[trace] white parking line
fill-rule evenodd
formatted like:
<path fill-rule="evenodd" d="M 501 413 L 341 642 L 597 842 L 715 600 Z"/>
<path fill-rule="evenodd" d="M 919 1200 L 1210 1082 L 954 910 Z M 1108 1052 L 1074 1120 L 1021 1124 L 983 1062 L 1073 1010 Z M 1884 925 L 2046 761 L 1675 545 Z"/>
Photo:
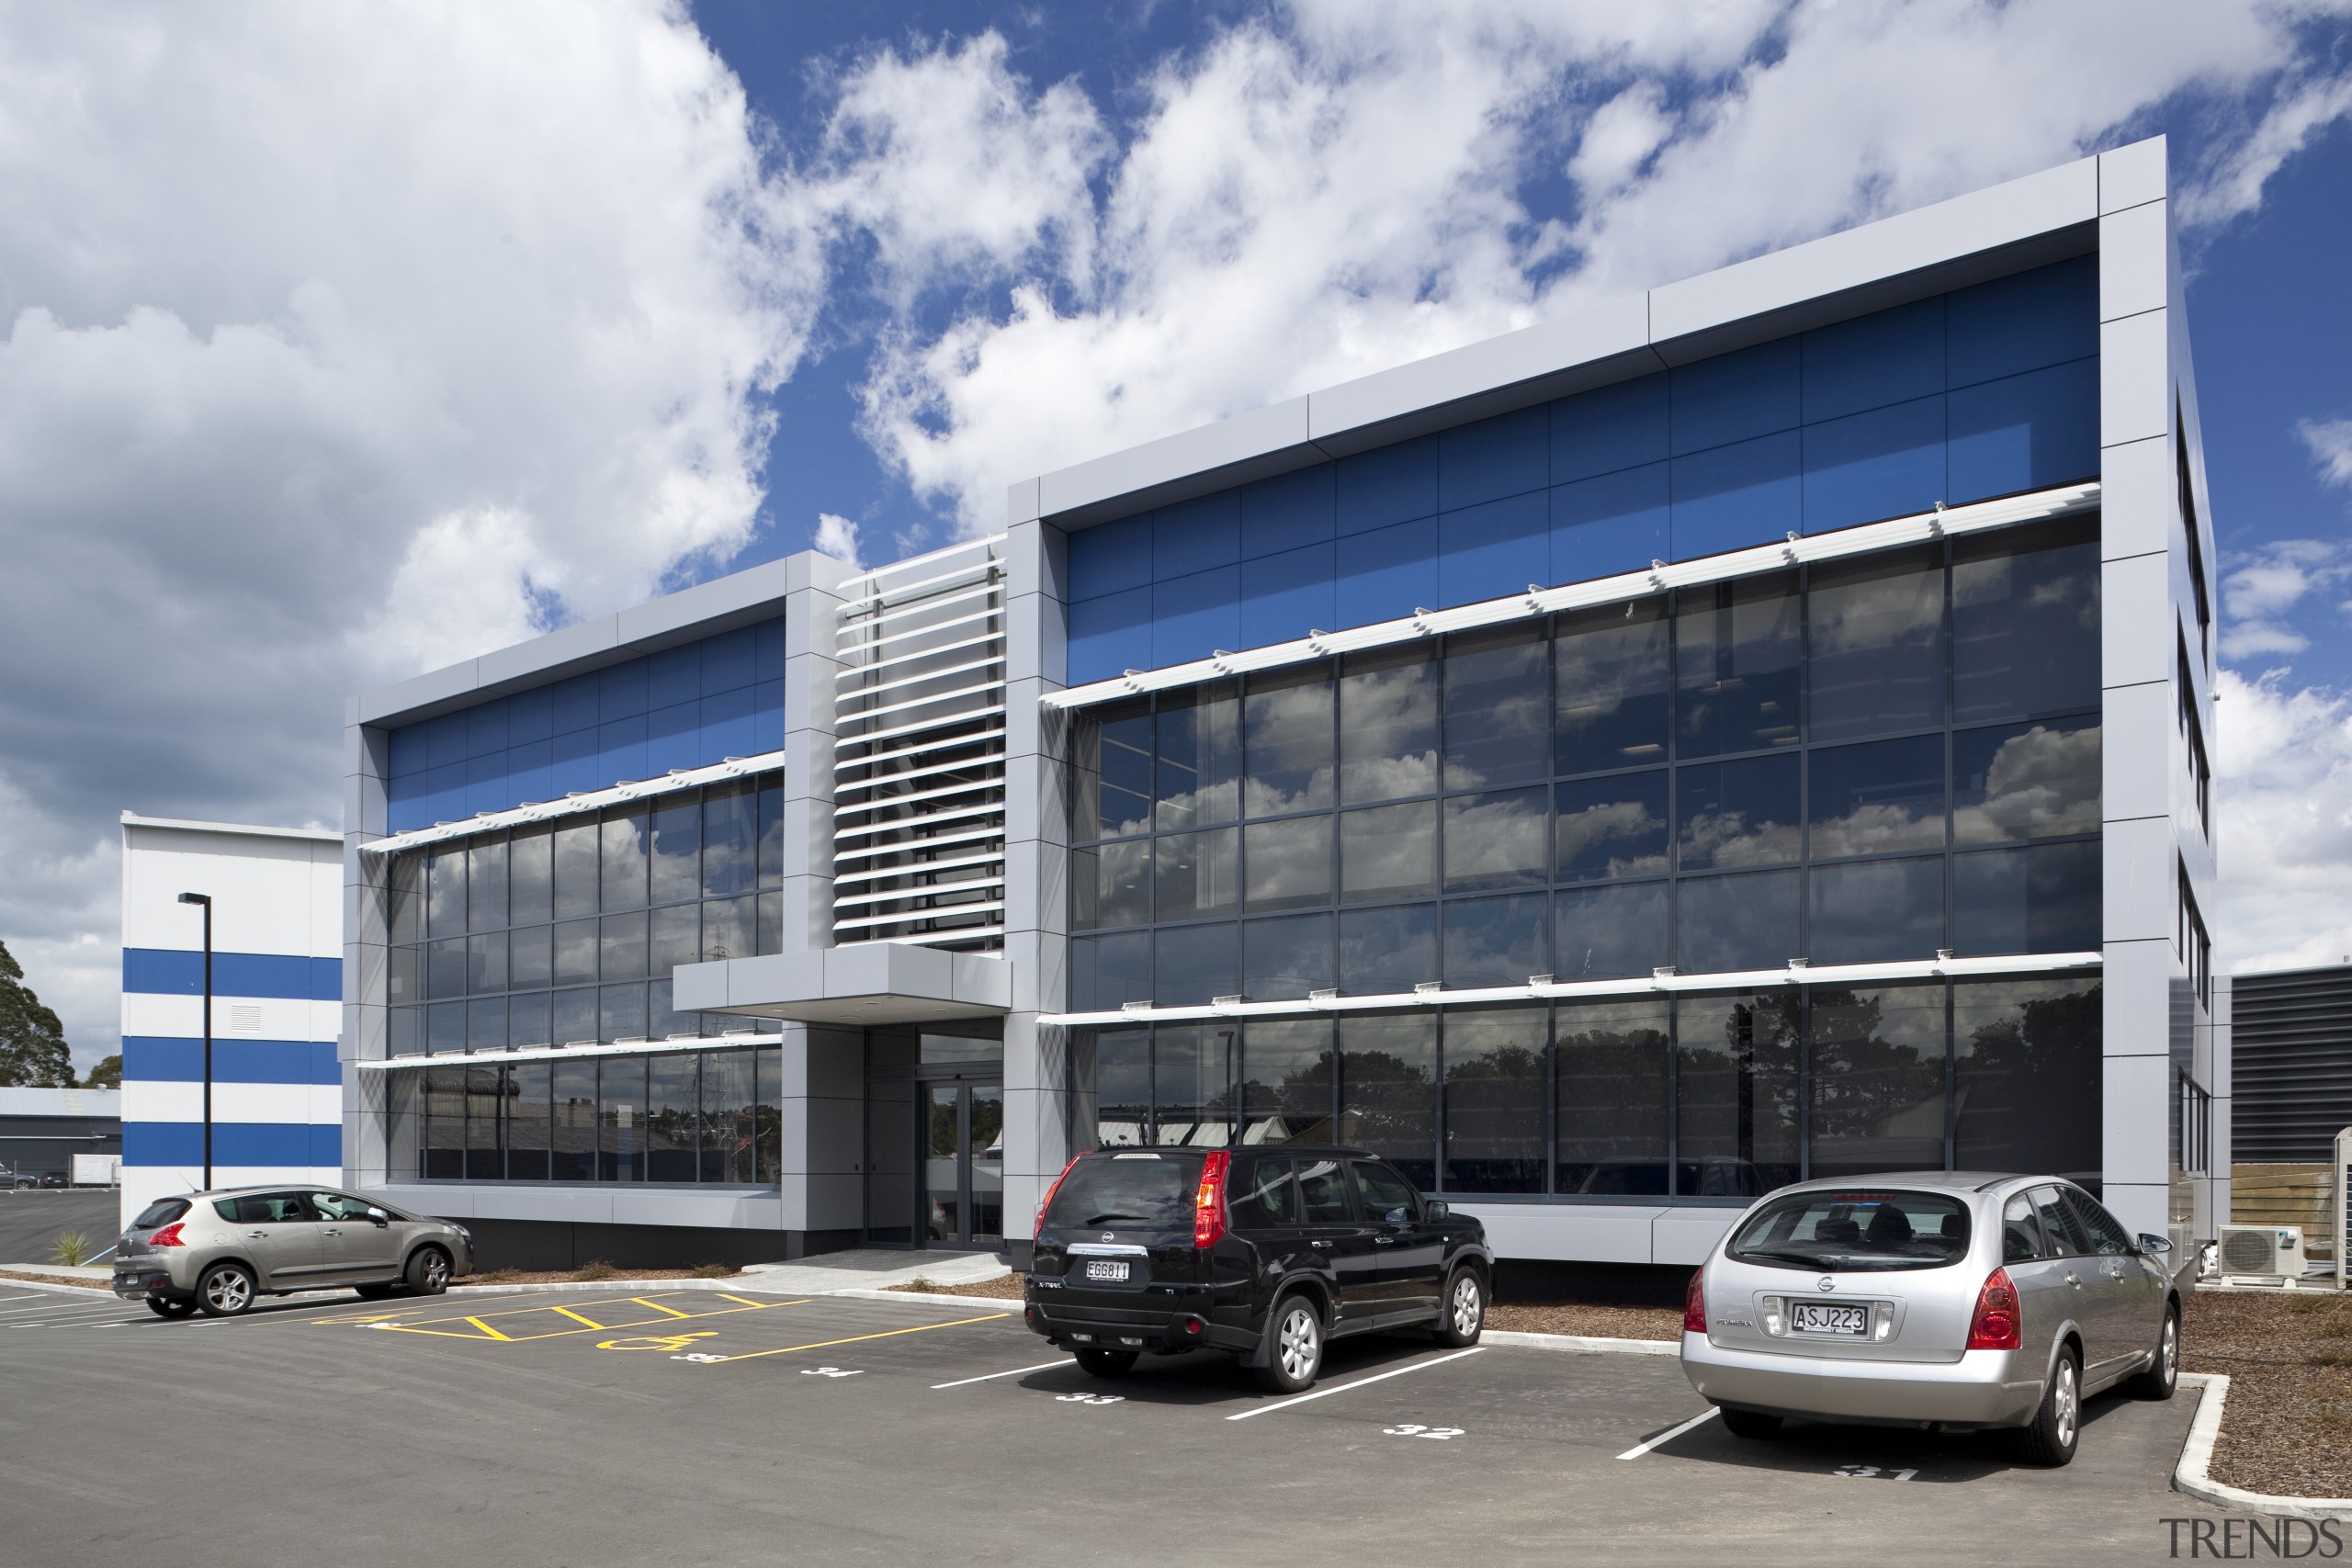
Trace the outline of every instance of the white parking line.
<path fill-rule="evenodd" d="M 1075 1365 L 1074 1360 L 1065 1358 L 1050 1362 L 933 1385 L 934 1391 L 953 1388 L 1051 1368 Z"/>
<path fill-rule="evenodd" d="M 1263 1405 L 1226 1417 L 1230 1422 L 1280 1410 L 1479 1353 L 1488 1348 L 1480 1346 L 1358 1380 L 1351 1382 L 1313 1392 L 1271 1404 Z"/>
<path fill-rule="evenodd" d="M 1716 1407 L 1711 1406 L 1705 1412 L 1617 1456 L 1622 1461 L 1636 1459 L 1677 1437 L 1694 1428 L 1718 1413 Z"/>

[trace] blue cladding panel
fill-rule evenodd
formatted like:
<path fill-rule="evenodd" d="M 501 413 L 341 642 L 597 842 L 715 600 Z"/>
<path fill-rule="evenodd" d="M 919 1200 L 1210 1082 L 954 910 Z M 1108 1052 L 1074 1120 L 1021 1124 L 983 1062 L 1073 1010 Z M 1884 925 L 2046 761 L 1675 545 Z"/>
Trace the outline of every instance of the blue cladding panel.
<path fill-rule="evenodd" d="M 1807 333 L 1801 339 L 1804 419 L 1810 423 L 1935 394 L 1945 388 L 1945 314 L 1943 299 L 1935 298 Z"/>
<path fill-rule="evenodd" d="M 395 832 L 642 778 L 782 748 L 784 622 L 778 617 L 392 731 L 391 754 L 396 761 L 388 783 L 390 829 Z"/>
<path fill-rule="evenodd" d="M 652 654 L 646 660 L 649 709 L 658 710 L 697 699 L 701 694 L 700 647 L 695 643 Z M 729 684 L 740 685 L 744 682 L 739 680 Z"/>
<path fill-rule="evenodd" d="M 1667 558 L 1670 548 L 1668 464 L 1659 462 L 1555 488 L 1551 500 L 1551 582 L 1573 582 L 1648 568 L 1654 560 Z"/>
<path fill-rule="evenodd" d="M 1151 589 L 1147 586 L 1073 603 L 1069 607 L 1069 680 L 1077 684 L 1114 677 L 1128 670 L 1151 668 Z"/>
<path fill-rule="evenodd" d="M 413 777 L 424 772 L 429 765 L 425 727 L 412 725 L 390 731 L 388 759 L 388 776 L 393 778 Z"/>
<path fill-rule="evenodd" d="M 516 745 L 546 741 L 553 733 L 553 701 L 551 692 L 545 688 L 518 694 L 508 699 L 510 713 L 510 744 Z"/>
<path fill-rule="evenodd" d="M 1338 619 L 1341 626 L 1357 626 L 1411 615 L 1436 596 L 1438 520 L 1430 518 L 1359 535 L 1343 542 L 1339 550 L 1337 593 Z"/>
<path fill-rule="evenodd" d="M 1143 513 L 1074 533 L 1069 538 L 1068 554 L 1069 594 L 1072 601 L 1088 600 L 1134 588 L 1148 587 L 1152 579 L 1151 513 Z"/>
<path fill-rule="evenodd" d="M 1243 487 L 1240 491 L 1240 547 L 1243 558 L 1268 557 L 1331 539 L 1335 532 L 1336 465 L 1328 463 Z"/>
<path fill-rule="evenodd" d="M 1442 433 L 1439 438 L 1439 502 L 1443 513 L 1546 488 L 1549 484 L 1550 410 L 1540 406 L 1484 420 Z"/>
<path fill-rule="evenodd" d="M 2095 357 L 1953 391 L 1950 398 L 1949 501 L 1956 503 L 2096 477 L 2099 473 L 2098 362 Z"/>
<path fill-rule="evenodd" d="M 1205 658 L 1217 649 L 1232 650 L 1241 647 L 1239 608 L 1240 590 L 1238 566 L 1226 566 L 1156 583 L 1151 591 L 1151 667 Z"/>
<path fill-rule="evenodd" d="M 213 1166 L 220 1167 L 330 1168 L 341 1165 L 340 1126 L 300 1123 L 245 1123 L 215 1122 L 213 1128 Z M 137 1167 L 199 1165 L 203 1159 L 203 1129 L 198 1122 L 125 1122 L 123 1164 Z"/>
<path fill-rule="evenodd" d="M 1240 645 L 1250 648 L 1298 638 L 1317 630 L 1330 630 L 1338 626 L 1336 546 L 1327 542 L 1241 563 Z"/>
<path fill-rule="evenodd" d="M 1918 511 L 1920 496 L 1945 497 L 1945 400 L 1940 394 L 1806 427 L 1804 432 L 1804 531 L 1811 535 Z"/>
<path fill-rule="evenodd" d="M 1342 458 L 1336 466 L 1336 531 L 1341 536 L 1437 514 L 1438 507 L 1438 444 L 1435 436 L 1425 436 Z"/>
<path fill-rule="evenodd" d="M 1955 292 L 1948 297 L 1948 385 L 1955 388 L 2098 355 L 2097 258 L 2084 257 Z"/>
<path fill-rule="evenodd" d="M 603 723 L 641 716 L 646 710 L 648 699 L 645 660 L 637 659 L 599 671 L 598 719 Z"/>
<path fill-rule="evenodd" d="M 1688 560 L 1779 539 L 1802 527 L 1801 440 L 1797 431 L 1790 431 L 1679 457 L 1672 463 L 1671 560 Z"/>
<path fill-rule="evenodd" d="M 1549 493 L 1540 490 L 1466 509 L 1445 513 L 1439 518 L 1438 607 L 1451 607 L 1525 592 L 1531 584 L 1544 584 L 1551 579 Z"/>
<path fill-rule="evenodd" d="M 1208 568 L 1230 565 L 1240 558 L 1238 491 L 1230 489 L 1160 509 L 1153 517 L 1153 579 L 1159 581 Z"/>
<path fill-rule="evenodd" d="M 1800 359 L 1795 338 L 1774 341 L 1679 367 L 1670 371 L 1671 450 L 1678 456 L 1792 428 L 1800 423 Z"/>
<path fill-rule="evenodd" d="M 341 1070 L 334 1042 L 266 1041 L 216 1037 L 214 1043 L 214 1082 L 331 1085 L 341 1083 Z M 124 1077 L 137 1081 L 201 1082 L 202 1077 L 202 1041 L 198 1038 L 127 1036 L 122 1040 Z"/>
<path fill-rule="evenodd" d="M 1838 528 L 2095 477 L 2098 469 L 2096 258 L 2086 257 L 1362 454 L 1071 535 L 1069 680 L 1079 684 L 1227 648 L 1248 648 L 1521 592 L 1529 582 L 1563 584 Z M 1238 556 L 1242 570 L 1215 574 Z"/>
<path fill-rule="evenodd" d="M 339 1001 L 342 996 L 340 959 L 288 955 L 215 952 L 214 958 L 214 997 Z M 201 996 L 203 959 L 200 952 L 124 948 L 122 990 L 134 994 Z"/>
<path fill-rule="evenodd" d="M 1552 478 L 1557 484 L 1664 460 L 1668 455 L 1668 376 L 1660 373 L 1558 400 L 1552 407 Z"/>

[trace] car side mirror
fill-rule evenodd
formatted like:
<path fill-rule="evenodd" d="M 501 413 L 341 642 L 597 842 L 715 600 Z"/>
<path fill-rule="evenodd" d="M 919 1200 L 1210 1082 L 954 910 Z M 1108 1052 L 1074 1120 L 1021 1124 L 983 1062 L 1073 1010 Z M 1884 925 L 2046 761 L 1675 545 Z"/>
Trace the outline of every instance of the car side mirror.
<path fill-rule="evenodd" d="M 1425 1203 L 1425 1211 L 1427 1218 L 1433 1221 L 1447 1218 L 1450 1213 L 1449 1205 L 1442 1200 L 1428 1200 Z"/>
<path fill-rule="evenodd" d="M 379 1227 L 383 1227 L 389 1224 L 390 1217 L 388 1212 L 379 1207 L 371 1207 L 367 1210 L 367 1217 Z"/>
<path fill-rule="evenodd" d="M 2170 1254 L 2174 1248 L 2168 1239 L 2151 1234 L 2143 1233 L 2138 1238 L 2139 1246 L 2143 1252 L 2157 1257 L 2164 1257 Z"/>

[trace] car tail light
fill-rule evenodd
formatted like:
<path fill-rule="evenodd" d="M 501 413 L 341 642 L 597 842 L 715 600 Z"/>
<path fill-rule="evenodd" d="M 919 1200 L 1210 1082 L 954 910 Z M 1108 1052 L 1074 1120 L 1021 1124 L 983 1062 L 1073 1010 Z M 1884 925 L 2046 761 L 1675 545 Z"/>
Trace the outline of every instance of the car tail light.
<path fill-rule="evenodd" d="M 1206 1156 L 1195 1199 L 1194 1245 L 1197 1249 L 1205 1249 L 1223 1237 L 1228 1228 L 1225 1204 L 1225 1190 L 1230 1158 L 1228 1151 L 1217 1150 Z"/>
<path fill-rule="evenodd" d="M 180 1238 L 184 1222 L 175 1222 L 154 1232 L 148 1240 L 148 1246 L 154 1247 L 181 1247 L 187 1244 Z"/>
<path fill-rule="evenodd" d="M 1042 1228 L 1044 1216 L 1048 1210 L 1060 1186 L 1081 1156 L 1073 1156 L 1067 1164 L 1039 1202 L 1033 1223 L 1033 1238 L 1038 1229 Z"/>
<path fill-rule="evenodd" d="M 1707 1331 L 1704 1300 L 1703 1269 L 1692 1274 L 1687 1290 L 1683 1326 L 1685 1332 L 1704 1335 Z"/>
<path fill-rule="evenodd" d="M 1997 1268 L 1987 1278 L 1980 1291 L 1971 1322 L 1966 1348 L 2002 1350 L 2022 1348 L 2021 1321 L 2018 1296 L 2013 1283 L 2005 1268 Z"/>

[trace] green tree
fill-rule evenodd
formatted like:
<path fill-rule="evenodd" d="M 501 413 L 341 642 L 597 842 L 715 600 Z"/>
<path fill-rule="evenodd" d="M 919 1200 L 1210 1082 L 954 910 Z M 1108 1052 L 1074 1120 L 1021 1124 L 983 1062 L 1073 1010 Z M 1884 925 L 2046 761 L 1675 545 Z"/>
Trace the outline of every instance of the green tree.
<path fill-rule="evenodd" d="M 104 1057 L 95 1066 L 85 1078 L 82 1087 L 94 1089 L 119 1089 L 121 1086 L 122 1059 L 118 1054 Z"/>
<path fill-rule="evenodd" d="M 41 1004 L 33 991 L 23 984 L 23 968 L 0 942 L 0 1087 L 72 1087 L 74 1081 L 68 1045 L 56 1013 Z"/>

